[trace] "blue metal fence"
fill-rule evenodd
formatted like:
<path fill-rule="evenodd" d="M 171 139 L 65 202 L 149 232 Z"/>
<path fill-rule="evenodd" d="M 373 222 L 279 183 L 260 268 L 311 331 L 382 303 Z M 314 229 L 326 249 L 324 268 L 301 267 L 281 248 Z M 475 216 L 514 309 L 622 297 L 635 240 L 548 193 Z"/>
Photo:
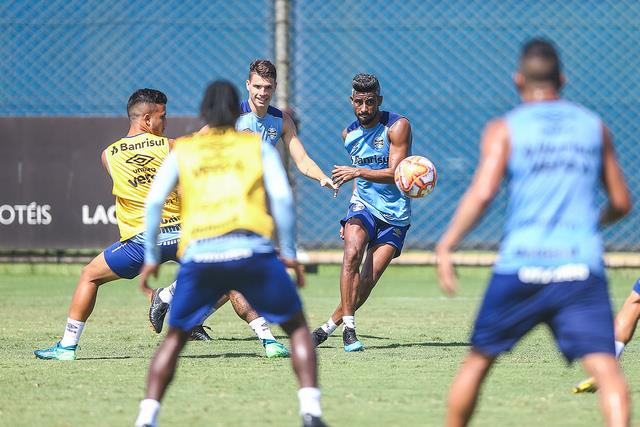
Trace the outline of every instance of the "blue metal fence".
<path fill-rule="evenodd" d="M 515 106 L 519 100 L 510 80 L 521 43 L 531 36 L 546 36 L 558 44 L 569 81 L 564 95 L 600 113 L 615 135 L 618 154 L 636 199 L 640 189 L 634 166 L 640 154 L 637 142 L 639 105 L 640 3 L 631 1 L 383 1 L 291 1 L 291 47 L 292 105 L 300 120 L 300 136 L 312 157 L 328 173 L 333 165 L 349 162 L 341 143 L 341 129 L 354 119 L 348 100 L 351 78 L 358 72 L 376 73 L 381 82 L 385 108 L 408 116 L 414 131 L 414 153 L 429 156 L 439 168 L 439 182 L 434 194 L 413 203 L 414 217 L 406 247 L 430 247 L 441 234 L 473 172 L 477 158 L 479 136 L 485 121 Z M 164 89 L 170 98 L 169 114 L 195 115 L 202 90 L 208 81 L 225 76 L 242 88 L 249 62 L 260 57 L 273 58 L 273 4 L 268 1 L 225 2 L 165 1 L 137 2 L 111 1 L 0 1 L 0 57 L 0 115 L 124 115 L 123 102 L 134 88 L 149 86 Z M 297 177 L 299 243 L 306 248 L 339 247 L 338 220 L 347 208 L 348 192 L 343 190 L 337 199 L 306 178 Z M 465 242 L 466 246 L 493 247 L 500 238 L 505 201 L 503 190 L 487 217 Z M 634 249 L 639 246 L 640 238 L 634 231 L 640 223 L 637 212 L 604 234 L 610 248 Z"/>

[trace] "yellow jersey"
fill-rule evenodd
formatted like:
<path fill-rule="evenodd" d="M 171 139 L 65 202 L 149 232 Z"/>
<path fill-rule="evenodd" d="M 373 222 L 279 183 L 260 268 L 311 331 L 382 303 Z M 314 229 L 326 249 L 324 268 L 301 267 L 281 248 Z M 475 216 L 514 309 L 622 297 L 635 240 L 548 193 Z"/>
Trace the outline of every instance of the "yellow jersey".
<path fill-rule="evenodd" d="M 247 230 L 271 239 L 274 226 L 273 221 L 268 212 L 266 194 L 263 179 L 263 168 L 260 137 L 254 134 L 237 132 L 233 130 L 211 130 L 202 134 L 197 134 L 177 139 L 174 148 L 177 160 L 181 193 L 181 216 L 183 221 L 178 253 L 180 257 L 191 241 L 217 237 L 238 230 Z"/>
<path fill-rule="evenodd" d="M 123 138 L 111 144 L 106 150 L 106 159 L 113 182 L 112 192 L 116 200 L 116 216 L 122 242 L 144 231 L 145 201 L 152 182 L 162 162 L 170 150 L 168 138 L 147 133 Z M 178 195 L 174 190 L 166 200 L 162 213 L 162 226 L 176 225 L 180 223 L 180 207 Z"/>

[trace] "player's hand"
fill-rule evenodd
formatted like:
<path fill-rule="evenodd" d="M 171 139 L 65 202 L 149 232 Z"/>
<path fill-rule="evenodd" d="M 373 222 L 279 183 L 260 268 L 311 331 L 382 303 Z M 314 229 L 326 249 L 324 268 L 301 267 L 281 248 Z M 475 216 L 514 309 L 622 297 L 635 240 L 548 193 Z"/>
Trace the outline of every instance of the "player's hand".
<path fill-rule="evenodd" d="M 302 265 L 295 259 L 281 257 L 281 260 L 286 267 L 294 270 L 296 281 L 296 285 L 300 288 L 305 287 L 305 282 L 304 269 Z"/>
<path fill-rule="evenodd" d="M 341 226 L 340 229 L 339 234 L 341 239 L 344 240 L 344 226 Z"/>
<path fill-rule="evenodd" d="M 153 289 L 149 286 L 148 282 L 150 276 L 157 278 L 160 267 L 160 264 L 147 264 L 145 263 L 142 268 L 140 274 L 140 288 L 147 296 L 151 297 L 153 293 Z"/>
<path fill-rule="evenodd" d="M 439 284 L 444 293 L 451 297 L 456 294 L 458 287 L 458 281 L 453 263 L 451 251 L 444 249 L 436 248 L 437 266 L 437 271 Z"/>
<path fill-rule="evenodd" d="M 333 190 L 333 194 L 334 198 L 338 195 L 337 194 L 339 188 L 330 178 L 326 177 L 320 179 L 320 183 L 321 187 L 325 187 L 331 190 Z"/>
<path fill-rule="evenodd" d="M 346 166 L 340 166 L 334 165 L 334 167 L 332 170 L 332 177 L 333 183 L 339 187 L 345 183 L 357 177 L 359 172 L 357 168 Z"/>

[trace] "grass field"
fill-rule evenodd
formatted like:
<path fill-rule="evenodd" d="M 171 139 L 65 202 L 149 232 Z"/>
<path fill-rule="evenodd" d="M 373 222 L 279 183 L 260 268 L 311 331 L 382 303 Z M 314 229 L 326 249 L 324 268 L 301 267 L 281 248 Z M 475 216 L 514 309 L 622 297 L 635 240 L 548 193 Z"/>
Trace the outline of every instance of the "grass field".
<path fill-rule="evenodd" d="M 102 287 L 96 308 L 84 331 L 77 362 L 36 361 L 31 351 L 53 344 L 63 331 L 67 308 L 80 266 L 0 266 L 0 426 L 132 426 L 143 391 L 150 357 L 162 338 L 151 333 L 146 319 L 147 301 L 137 289 L 137 282 L 123 280 Z M 339 333 L 319 348 L 320 376 L 326 422 L 333 426 L 441 426 L 447 389 L 460 361 L 467 350 L 469 329 L 490 270 L 472 267 L 460 270 L 462 289 L 459 296 L 451 300 L 442 296 L 435 283 L 435 270 L 430 267 L 390 267 L 367 305 L 357 314 L 359 336 L 368 349 L 363 353 L 345 354 Z M 296 386 L 288 360 L 267 360 L 248 326 L 237 318 L 229 305 L 224 307 L 205 323 L 213 328 L 214 342 L 189 343 L 180 361 L 178 372 L 163 404 L 159 422 L 164 426 L 298 426 Z M 538 327 L 512 353 L 501 358 L 487 382 L 472 426 L 589 426 L 602 424 L 596 395 L 571 395 L 571 386 L 584 376 L 579 365 L 569 366 L 557 353 L 546 329 Z M 338 300 L 338 267 L 328 266 L 308 278 L 308 287 L 302 293 L 310 323 L 314 327 L 327 319 Z M 640 398 L 640 345 L 633 341 L 626 350 L 622 363 L 637 402 Z M 610 273 L 614 309 L 618 309 L 640 270 L 617 270 Z M 168 283 L 176 269 L 167 267 L 157 285 Z M 634 425 L 640 424 L 640 416 L 634 414 Z M 278 328 L 273 331 L 288 344 Z"/>

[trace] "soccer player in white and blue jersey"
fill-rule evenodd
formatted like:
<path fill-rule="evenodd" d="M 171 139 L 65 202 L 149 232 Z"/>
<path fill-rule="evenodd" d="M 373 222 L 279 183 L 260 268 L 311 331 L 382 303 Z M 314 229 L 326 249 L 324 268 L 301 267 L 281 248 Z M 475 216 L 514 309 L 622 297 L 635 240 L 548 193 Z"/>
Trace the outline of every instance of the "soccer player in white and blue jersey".
<path fill-rule="evenodd" d="M 344 350 L 348 352 L 364 350 L 364 346 L 356 336 L 355 311 L 365 302 L 379 279 L 392 259 L 400 255 L 411 217 L 410 202 L 394 185 L 394 171 L 399 162 L 410 154 L 412 138 L 410 123 L 406 118 L 395 113 L 379 110 L 383 98 L 380 94 L 380 85 L 375 75 L 359 74 L 352 79 L 352 94 L 350 98 L 357 119 L 343 131 L 344 146 L 352 159 L 352 166 L 335 166 L 331 176 L 338 186 L 355 179 L 354 189 L 347 214 L 341 221 L 341 234 L 344 240 L 344 254 L 340 280 L 341 301 L 328 321 L 312 332 L 316 345 L 323 343 L 339 324 L 343 323 L 343 338 Z M 360 267 L 366 252 L 366 256 L 361 272 Z"/>
<path fill-rule="evenodd" d="M 497 191 L 503 176 L 509 175 L 509 204 L 505 231 L 498 258 L 475 323 L 471 339 L 472 349 L 463 362 L 450 390 L 446 420 L 446 426 L 465 426 L 471 418 L 483 380 L 497 357 L 512 348 L 526 333 L 542 322 L 550 327 L 559 349 L 568 360 L 581 359 L 583 365 L 601 387 L 601 406 L 607 426 L 628 426 L 630 404 L 627 386 L 614 355 L 613 321 L 603 260 L 603 246 L 598 226 L 614 222 L 624 216 L 631 208 L 628 188 L 616 159 L 609 131 L 596 114 L 579 105 L 560 99 L 559 92 L 564 81 L 555 47 L 549 41 L 534 39 L 523 46 L 519 72 L 513 77 L 524 103 L 488 124 L 483 135 L 479 163 L 472 182 L 462 199 L 448 228 L 437 245 L 438 273 L 441 286 L 449 294 L 458 288 L 450 253 L 481 216 Z M 601 211 L 597 205 L 597 190 L 602 182 L 608 197 L 608 205 Z"/>

